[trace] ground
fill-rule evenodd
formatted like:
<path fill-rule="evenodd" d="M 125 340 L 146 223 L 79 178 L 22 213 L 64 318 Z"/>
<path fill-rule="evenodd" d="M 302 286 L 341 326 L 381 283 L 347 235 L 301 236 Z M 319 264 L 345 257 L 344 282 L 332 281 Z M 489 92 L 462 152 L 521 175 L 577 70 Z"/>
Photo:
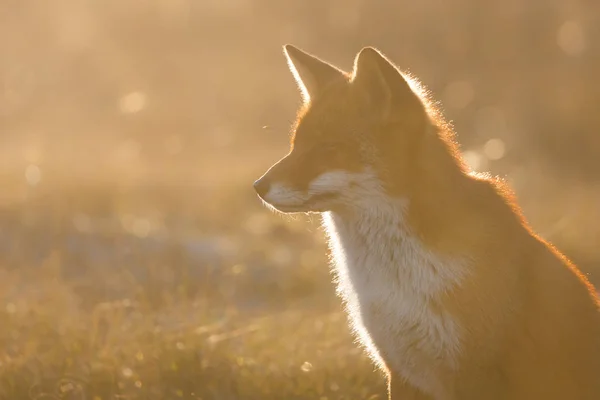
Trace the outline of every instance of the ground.
<path fill-rule="evenodd" d="M 252 191 L 251 180 L 216 190 L 183 186 L 166 189 L 157 183 L 122 188 L 100 183 L 70 187 L 70 183 L 47 182 L 24 196 L 24 200 L 6 206 L 0 231 L 3 268 L 0 273 L 0 399 L 316 399 L 385 398 L 385 386 L 383 378 L 353 341 L 340 302 L 331 283 L 322 231 L 316 219 L 280 217 L 264 209 Z"/>

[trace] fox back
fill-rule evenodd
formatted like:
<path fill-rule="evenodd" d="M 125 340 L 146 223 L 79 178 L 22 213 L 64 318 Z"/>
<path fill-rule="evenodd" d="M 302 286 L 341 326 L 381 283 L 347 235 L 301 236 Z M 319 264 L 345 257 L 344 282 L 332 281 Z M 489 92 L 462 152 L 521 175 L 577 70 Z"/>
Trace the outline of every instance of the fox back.
<path fill-rule="evenodd" d="M 569 260 L 530 230 L 506 185 L 501 180 L 471 173 L 461 158 L 452 130 L 429 100 L 429 95 L 416 80 L 398 70 L 380 51 L 366 47 L 357 54 L 351 74 L 288 44 L 283 51 L 305 101 L 292 130 L 290 152 L 255 182 L 255 189 L 267 206 L 284 213 L 305 212 L 322 214 L 330 248 L 337 287 L 358 340 L 388 378 L 390 397 L 401 399 L 600 399 L 600 320 L 598 300 L 593 287 Z"/>

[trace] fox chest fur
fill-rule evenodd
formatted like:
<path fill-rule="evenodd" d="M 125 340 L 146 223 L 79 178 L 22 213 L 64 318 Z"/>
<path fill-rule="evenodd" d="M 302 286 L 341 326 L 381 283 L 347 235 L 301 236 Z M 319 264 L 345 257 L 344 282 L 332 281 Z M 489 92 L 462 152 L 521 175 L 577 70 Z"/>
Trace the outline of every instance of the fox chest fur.
<path fill-rule="evenodd" d="M 334 271 L 337 278 L 338 292 L 343 299 L 355 333 L 372 358 L 381 368 L 395 371 L 412 384 L 427 391 L 443 392 L 442 382 L 437 382 L 435 366 L 447 370 L 456 369 L 461 347 L 461 326 L 438 302 L 438 296 L 458 286 L 465 272 L 462 262 L 442 259 L 426 249 L 404 224 L 403 217 L 405 208 L 403 204 L 384 203 L 368 207 L 344 216 L 333 213 L 324 214 L 324 222 L 330 242 Z"/>

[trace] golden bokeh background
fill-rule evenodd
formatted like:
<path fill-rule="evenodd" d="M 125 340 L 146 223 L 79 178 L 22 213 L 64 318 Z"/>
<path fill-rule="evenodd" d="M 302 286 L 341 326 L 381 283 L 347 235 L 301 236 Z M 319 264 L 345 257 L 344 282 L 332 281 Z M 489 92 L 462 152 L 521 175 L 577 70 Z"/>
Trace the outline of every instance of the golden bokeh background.
<path fill-rule="evenodd" d="M 423 81 L 455 126 L 467 161 L 476 169 L 504 176 L 510 181 L 531 225 L 573 259 L 595 284 L 600 284 L 600 83 L 600 4 L 593 0 L 482 1 L 470 0 L 403 2 L 376 0 L 302 0 L 3 0 L 0 11 L 0 399 L 384 399 L 384 382 L 352 341 L 329 275 L 323 237 L 317 220 L 306 217 L 284 218 L 269 213 L 255 196 L 251 183 L 287 150 L 289 128 L 300 100 L 282 53 L 282 45 L 289 42 L 349 70 L 360 47 L 373 45 Z"/>

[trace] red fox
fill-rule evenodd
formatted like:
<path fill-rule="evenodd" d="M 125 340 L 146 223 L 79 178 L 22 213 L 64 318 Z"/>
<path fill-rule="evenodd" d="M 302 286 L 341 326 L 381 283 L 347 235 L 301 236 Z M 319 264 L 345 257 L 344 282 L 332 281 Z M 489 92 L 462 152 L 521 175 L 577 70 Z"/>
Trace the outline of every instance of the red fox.
<path fill-rule="evenodd" d="M 564 255 L 533 232 L 524 219 L 508 187 L 500 180 L 469 171 L 458 150 L 452 129 L 432 103 L 430 94 L 412 77 L 400 71 L 385 55 L 371 47 L 363 48 L 355 58 L 352 73 L 348 73 L 292 45 L 284 45 L 284 54 L 305 102 L 293 127 L 290 152 L 253 184 L 259 196 L 270 207 L 282 213 L 321 213 L 327 234 L 336 284 L 357 338 L 377 366 L 387 375 L 389 399 L 478 400 L 600 400 L 600 302 L 592 285 Z"/>

